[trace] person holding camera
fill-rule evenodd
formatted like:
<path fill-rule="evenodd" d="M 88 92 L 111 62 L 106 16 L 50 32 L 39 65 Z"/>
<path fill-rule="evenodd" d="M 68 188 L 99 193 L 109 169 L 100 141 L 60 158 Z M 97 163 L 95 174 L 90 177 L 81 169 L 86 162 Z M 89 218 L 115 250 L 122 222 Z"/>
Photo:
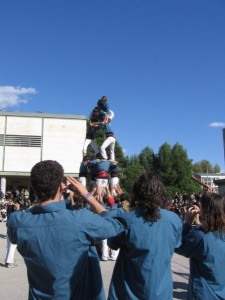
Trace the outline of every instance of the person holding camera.
<path fill-rule="evenodd" d="M 212 300 L 225 299 L 225 216 L 225 198 L 216 193 L 206 192 L 200 197 L 200 209 L 196 204 L 187 209 L 183 226 L 183 230 L 182 245 L 174 251 L 179 254 L 191 259 L 190 260 L 190 272 L 187 297 L 188 300 L 199 299 L 208 299 Z M 193 226 L 193 221 L 195 218 L 195 226 Z"/>
<path fill-rule="evenodd" d="M 65 201 L 62 200 L 62 195 L 67 188 L 63 181 L 64 179 L 64 171 L 62 166 L 58 162 L 50 160 L 38 162 L 31 170 L 31 184 L 40 202 L 26 211 L 12 214 L 7 222 L 8 234 L 11 242 L 18 245 L 17 249 L 24 259 L 26 265 L 29 285 L 29 299 L 74 299 L 78 300 L 91 299 L 105 299 L 104 291 L 101 274 L 98 255 L 95 246 L 96 242 L 116 235 L 126 229 L 126 224 L 107 216 L 105 208 L 95 199 L 79 181 L 69 176 L 66 179 L 71 183 L 74 189 L 91 207 L 92 211 L 85 209 L 81 209 L 74 211 L 66 209 Z"/>

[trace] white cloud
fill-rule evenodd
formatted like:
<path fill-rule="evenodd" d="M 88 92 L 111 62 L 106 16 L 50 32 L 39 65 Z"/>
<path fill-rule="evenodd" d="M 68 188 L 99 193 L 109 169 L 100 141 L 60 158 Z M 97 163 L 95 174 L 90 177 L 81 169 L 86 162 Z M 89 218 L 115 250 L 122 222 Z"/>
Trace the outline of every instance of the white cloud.
<path fill-rule="evenodd" d="M 19 87 L 7 86 L 0 86 L 0 109 L 4 109 L 4 108 L 17 106 L 22 103 L 24 104 L 28 102 L 28 96 L 32 94 L 36 94 L 37 92 L 35 88 L 26 88 L 18 86 Z"/>
<path fill-rule="evenodd" d="M 213 122 L 208 125 L 211 127 L 225 127 L 225 123 L 221 122 Z"/>

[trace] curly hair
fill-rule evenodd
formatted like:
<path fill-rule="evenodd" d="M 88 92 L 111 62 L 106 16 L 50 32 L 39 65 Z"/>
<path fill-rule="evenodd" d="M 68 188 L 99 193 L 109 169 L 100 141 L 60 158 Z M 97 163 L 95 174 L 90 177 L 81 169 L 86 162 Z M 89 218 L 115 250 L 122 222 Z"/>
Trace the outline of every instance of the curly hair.
<path fill-rule="evenodd" d="M 50 199 L 54 199 L 61 182 L 63 181 L 64 171 L 62 166 L 56 161 L 49 160 L 45 160 L 40 162 L 33 166 L 33 167 L 31 171 L 31 184 L 36 193 L 37 197 L 38 197 L 39 201 L 45 201 Z"/>
<path fill-rule="evenodd" d="M 146 173 L 141 175 L 133 185 L 133 196 L 131 202 L 132 207 L 138 207 L 144 209 L 144 216 L 147 221 L 156 221 L 161 218 L 159 209 L 160 207 L 164 208 L 168 200 L 168 196 L 165 189 L 164 185 L 157 175 L 153 173 Z"/>
<path fill-rule="evenodd" d="M 201 217 L 202 227 L 205 232 L 217 231 L 224 232 L 225 232 L 225 198 L 216 193 L 208 193 L 210 192 L 203 194 L 200 199 L 201 207 Z"/>

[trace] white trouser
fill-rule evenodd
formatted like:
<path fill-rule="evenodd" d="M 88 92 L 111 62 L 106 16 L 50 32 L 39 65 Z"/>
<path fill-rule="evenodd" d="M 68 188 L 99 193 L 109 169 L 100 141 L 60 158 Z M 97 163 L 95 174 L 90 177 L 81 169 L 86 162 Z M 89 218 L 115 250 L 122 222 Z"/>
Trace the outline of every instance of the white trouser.
<path fill-rule="evenodd" d="M 83 149 L 83 153 L 84 157 L 86 155 L 88 146 L 91 145 L 91 146 L 95 153 L 95 156 L 99 151 L 99 150 L 95 142 L 95 140 L 87 139 L 86 139 L 84 143 Z"/>
<path fill-rule="evenodd" d="M 5 264 L 8 263 L 14 263 L 14 259 L 15 251 L 17 247 L 17 245 L 16 244 L 12 244 L 9 239 L 7 235 L 6 255 L 5 256 Z"/>
<path fill-rule="evenodd" d="M 86 188 L 86 177 L 80 177 L 78 178 L 79 182 L 81 182 Z"/>
<path fill-rule="evenodd" d="M 119 248 L 118 250 L 115 250 L 111 249 L 111 255 L 110 256 L 112 260 L 116 260 L 118 256 L 119 252 Z"/>
<path fill-rule="evenodd" d="M 106 149 L 109 145 L 110 149 L 110 159 L 114 161 L 115 161 L 115 153 L 114 155 L 115 143 L 116 141 L 114 137 L 111 136 L 107 138 L 106 139 L 103 143 L 100 149 L 100 151 L 104 159 L 107 159 Z"/>
<path fill-rule="evenodd" d="M 112 177 L 110 180 L 110 184 L 111 192 L 113 196 L 117 196 L 117 193 L 115 189 L 115 186 L 119 184 L 119 178 L 117 177 Z"/>
<path fill-rule="evenodd" d="M 108 179 L 98 178 L 96 180 L 96 184 L 98 187 L 105 188 L 108 186 Z"/>
<path fill-rule="evenodd" d="M 109 249 L 107 243 L 107 239 L 103 240 L 102 241 L 102 260 L 108 260 L 109 253 Z"/>

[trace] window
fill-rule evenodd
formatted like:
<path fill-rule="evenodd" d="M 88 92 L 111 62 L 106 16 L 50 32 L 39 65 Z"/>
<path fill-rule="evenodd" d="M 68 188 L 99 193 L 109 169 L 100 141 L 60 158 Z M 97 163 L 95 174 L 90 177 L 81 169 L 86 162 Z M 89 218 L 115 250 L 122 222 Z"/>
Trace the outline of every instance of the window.
<path fill-rule="evenodd" d="M 17 135 L 6 135 L 5 146 L 18 147 L 41 147 L 41 136 L 35 136 Z M 0 144 L 1 142 L 1 137 L 0 139 Z M 3 145 L 3 140 L 2 143 Z"/>

